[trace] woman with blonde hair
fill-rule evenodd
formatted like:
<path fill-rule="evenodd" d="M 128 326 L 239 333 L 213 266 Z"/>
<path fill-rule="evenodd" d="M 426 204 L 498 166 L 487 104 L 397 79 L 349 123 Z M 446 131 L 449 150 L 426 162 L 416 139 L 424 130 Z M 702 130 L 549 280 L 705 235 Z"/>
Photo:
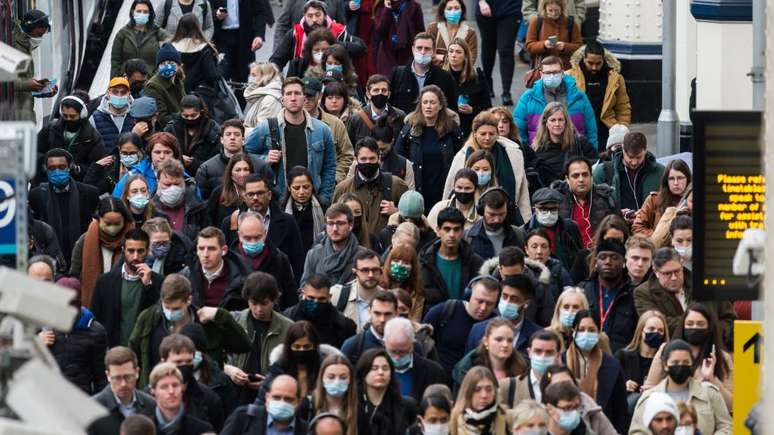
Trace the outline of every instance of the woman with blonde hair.
<path fill-rule="evenodd" d="M 529 189 L 525 172 L 524 157 L 519 145 L 507 138 L 499 135 L 499 118 L 493 112 L 487 111 L 478 114 L 473 120 L 470 134 L 464 146 L 454 157 L 444 187 L 444 197 L 448 196 L 453 190 L 455 172 L 466 166 L 465 162 L 469 159 L 474 152 L 481 150 L 491 153 L 494 163 L 490 177 L 497 180 L 498 185 L 504 189 L 518 208 L 525 223 L 531 219 L 531 209 Z M 479 185 L 486 184 L 480 178 Z"/>
<path fill-rule="evenodd" d="M 278 72 L 275 66 L 269 62 L 253 62 L 250 66 L 250 71 L 248 79 L 248 85 L 244 91 L 244 97 L 247 103 L 245 110 L 244 124 L 246 128 L 255 128 L 262 120 L 274 117 L 281 111 L 282 107 L 281 97 L 282 97 L 281 89 L 283 80 L 282 74 Z"/>
<path fill-rule="evenodd" d="M 475 66 L 475 58 L 468 45 L 462 38 L 455 38 L 449 44 L 445 62 L 442 68 L 448 71 L 453 78 L 456 91 L 458 96 L 457 109 L 463 134 L 470 135 L 472 121 L 477 114 L 491 107 L 491 102 L 487 85 L 483 80 L 483 72 Z"/>
<path fill-rule="evenodd" d="M 525 435 L 539 433 L 547 430 L 549 416 L 544 406 L 533 400 L 524 400 L 517 405 L 513 410 L 514 421 L 512 427 L 512 435 Z"/>
<path fill-rule="evenodd" d="M 451 435 L 507 435 L 511 426 L 510 417 L 504 407 L 499 403 L 497 378 L 489 368 L 482 366 L 475 366 L 468 371 L 463 380 L 454 406 L 452 410 L 449 428 Z"/>
<path fill-rule="evenodd" d="M 582 310 L 588 310 L 589 306 L 584 290 L 579 287 L 565 286 L 563 291 L 557 299 L 554 309 L 553 317 L 547 329 L 553 331 L 563 340 L 563 348 L 565 348 L 572 339 L 572 326 L 576 313 Z"/>
<path fill-rule="evenodd" d="M 160 215 L 156 210 L 154 205 L 151 200 L 151 195 L 147 181 L 142 174 L 132 174 L 127 178 L 120 198 L 127 207 L 134 219 L 135 227 L 141 227 L 145 221 L 152 218 Z"/>
<path fill-rule="evenodd" d="M 358 402 L 357 387 L 355 382 L 354 369 L 347 358 L 338 354 L 331 354 L 322 361 L 315 389 L 312 393 L 310 416 L 314 416 L 324 413 L 333 413 L 340 417 L 344 422 L 347 429 L 345 435 L 357 435 Z"/>
<path fill-rule="evenodd" d="M 416 191 L 423 195 L 426 214 L 430 208 L 444 197 L 444 177 L 450 172 L 455 154 L 462 146 L 464 137 L 453 116 L 454 112 L 448 111 L 446 97 L 437 85 L 427 85 L 420 91 L 416 109 L 405 117 L 404 126 L 395 144 L 396 150 L 413 163 Z M 457 170 L 463 165 L 459 164 Z"/>
<path fill-rule="evenodd" d="M 539 13 L 530 20 L 526 38 L 526 49 L 532 56 L 534 65 L 539 65 L 542 58 L 549 56 L 558 56 L 562 61 L 563 71 L 571 68 L 570 59 L 572 55 L 582 44 L 580 21 L 575 21 L 572 17 L 568 17 L 565 0 L 540 0 Z"/>
<path fill-rule="evenodd" d="M 422 274 L 417 251 L 406 244 L 400 244 L 392 246 L 384 262 L 381 288 L 400 288 L 408 292 L 412 298 L 412 308 L 409 316 L 410 320 L 418 322 L 423 318 L 427 310 L 436 303 L 441 302 L 440 293 L 434 292 L 429 295 L 425 294 L 422 281 Z"/>
<path fill-rule="evenodd" d="M 552 102 L 545 105 L 532 145 L 535 152 L 535 158 L 541 163 L 535 167 L 539 175 L 540 181 L 540 187 L 548 187 L 553 181 L 564 178 L 564 164 L 569 156 L 583 156 L 595 163 L 598 157 L 598 153 L 591 143 L 584 137 L 578 135 L 565 105 L 560 102 Z"/>

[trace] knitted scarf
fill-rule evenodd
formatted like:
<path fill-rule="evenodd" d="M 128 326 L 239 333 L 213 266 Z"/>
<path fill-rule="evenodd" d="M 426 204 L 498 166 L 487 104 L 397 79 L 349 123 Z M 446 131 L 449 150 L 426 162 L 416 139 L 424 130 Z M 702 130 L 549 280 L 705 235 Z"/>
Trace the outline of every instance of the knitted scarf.
<path fill-rule="evenodd" d="M 130 230 L 134 228 L 134 223 L 130 222 L 126 223 L 121 233 L 114 236 L 110 236 L 99 230 L 99 221 L 95 218 L 90 224 L 85 234 L 82 255 L 81 281 L 82 285 L 82 306 L 90 307 L 91 299 L 98 276 L 109 271 L 103 270 L 102 247 L 108 248 L 113 252 L 111 264 L 115 265 L 121 254 L 120 248 L 123 242 L 124 235 Z"/>
<path fill-rule="evenodd" d="M 567 353 L 567 366 L 579 382 L 580 389 L 596 400 L 597 386 L 598 388 L 597 378 L 599 369 L 601 366 L 603 355 L 602 351 L 598 345 L 591 351 L 588 358 L 584 357 L 573 341 L 568 348 Z"/>

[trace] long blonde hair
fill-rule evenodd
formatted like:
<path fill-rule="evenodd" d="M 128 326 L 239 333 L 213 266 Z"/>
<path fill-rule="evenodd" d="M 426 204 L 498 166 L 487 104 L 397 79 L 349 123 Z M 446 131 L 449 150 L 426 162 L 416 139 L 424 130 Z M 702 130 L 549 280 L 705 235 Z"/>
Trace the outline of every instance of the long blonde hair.
<path fill-rule="evenodd" d="M 405 123 L 411 125 L 411 135 L 418 137 L 422 135 L 423 128 L 427 126 L 427 122 L 421 109 L 421 105 L 422 97 L 427 93 L 433 93 L 438 98 L 440 108 L 434 127 L 440 139 L 451 132 L 456 128 L 456 124 L 454 120 L 447 111 L 448 106 L 446 98 L 442 90 L 436 85 L 428 85 L 423 87 L 419 94 L 415 110 L 407 115 L 405 119 Z"/>
<path fill-rule="evenodd" d="M 255 83 L 256 87 L 262 87 L 267 85 L 278 77 L 282 81 L 282 76 L 280 72 L 277 71 L 276 67 L 272 64 L 268 62 L 252 62 L 249 66 L 249 70 L 251 71 L 255 69 L 257 71 L 258 75 L 257 81 Z"/>
<path fill-rule="evenodd" d="M 453 45 L 457 45 L 461 47 L 464 53 L 464 62 L 460 77 L 460 83 L 466 83 L 468 80 L 477 78 L 476 71 L 474 65 L 475 60 L 472 57 L 472 53 L 469 46 L 463 38 L 456 37 L 448 44 L 447 50 Z M 443 65 L 443 69 L 451 73 L 451 67 L 448 56 L 447 54 Z"/>
<path fill-rule="evenodd" d="M 346 365 L 350 378 L 348 390 L 342 399 L 342 403 L 341 418 L 344 420 L 347 430 L 345 435 L 357 435 L 358 406 L 357 385 L 353 367 L 347 358 L 341 355 L 335 354 L 331 354 L 324 359 L 321 365 L 312 397 L 315 412 L 318 414 L 330 411 L 327 401 L 328 394 L 324 387 L 323 375 L 326 369 L 333 365 Z"/>
<path fill-rule="evenodd" d="M 638 351 L 643 340 L 642 335 L 646 322 L 652 318 L 659 318 L 661 321 L 664 328 L 664 342 L 669 342 L 670 340 L 669 329 L 666 317 L 658 310 L 647 310 L 640 316 L 631 342 L 626 346 L 625 350 Z"/>
<path fill-rule="evenodd" d="M 576 134 L 574 126 L 565 105 L 559 102 L 552 102 L 547 104 L 541 116 L 537 132 L 534 138 L 532 146 L 534 150 L 539 150 L 551 143 L 551 138 L 546 124 L 548 119 L 555 113 L 561 111 L 565 119 L 565 128 L 561 138 L 561 147 L 562 151 L 569 149 L 574 143 Z"/>
<path fill-rule="evenodd" d="M 491 381 L 495 390 L 494 401 L 499 404 L 499 395 L 497 391 L 499 385 L 496 377 L 490 369 L 484 366 L 473 366 L 466 374 L 458 393 L 457 398 L 451 413 L 450 424 L 453 433 L 454 433 L 460 416 L 462 416 L 466 408 L 469 408 L 472 401 L 473 394 L 476 386 L 480 381 L 487 379 Z"/>
<path fill-rule="evenodd" d="M 560 313 L 565 297 L 570 294 L 581 296 L 581 310 L 588 310 L 589 306 L 588 301 L 582 288 L 571 286 L 567 286 L 557 299 L 554 309 L 554 312 L 548 329 L 557 333 L 563 341 L 565 336 L 571 331 L 571 328 L 567 328 L 562 325 L 560 317 Z"/>

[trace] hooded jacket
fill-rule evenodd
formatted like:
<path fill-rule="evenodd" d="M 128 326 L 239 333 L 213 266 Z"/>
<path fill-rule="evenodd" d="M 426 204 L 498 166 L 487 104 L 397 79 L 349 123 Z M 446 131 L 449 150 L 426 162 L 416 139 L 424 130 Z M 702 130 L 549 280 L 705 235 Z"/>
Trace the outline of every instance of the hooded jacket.
<path fill-rule="evenodd" d="M 604 53 L 604 61 L 608 67 L 608 76 L 602 108 L 599 118 L 608 128 L 615 124 L 620 124 L 629 125 L 631 122 L 631 106 L 624 79 L 620 72 L 621 65 L 617 58 L 605 48 Z M 575 78 L 578 89 L 586 91 L 585 77 L 580 65 L 583 58 L 586 46 L 584 44 L 572 54 L 570 61 L 572 68 L 566 73 Z"/>
<path fill-rule="evenodd" d="M 276 117 L 282 109 L 281 94 L 282 81 L 278 75 L 277 77 L 265 85 L 260 87 L 253 85 L 249 85 L 244 91 L 244 97 L 247 103 L 245 111 L 245 118 L 244 124 L 246 128 L 254 128 L 262 121 L 269 118 Z"/>
<path fill-rule="evenodd" d="M 105 94 L 102 98 L 99 106 L 89 119 L 90 124 L 94 127 L 102 138 L 104 145 L 106 154 L 112 154 L 116 147 L 116 141 L 120 135 L 131 131 L 135 123 L 134 119 L 129 113 L 131 105 L 133 102 L 133 97 L 128 94 L 128 102 L 124 109 L 123 113 L 118 114 L 113 112 L 110 105 L 110 94 Z"/>

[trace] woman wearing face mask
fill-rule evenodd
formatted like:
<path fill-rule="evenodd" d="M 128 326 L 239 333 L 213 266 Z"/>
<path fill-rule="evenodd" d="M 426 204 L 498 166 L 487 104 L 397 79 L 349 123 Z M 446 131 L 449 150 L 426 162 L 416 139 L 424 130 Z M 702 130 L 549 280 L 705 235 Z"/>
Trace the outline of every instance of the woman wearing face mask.
<path fill-rule="evenodd" d="M 440 66 L 446 62 L 447 58 L 447 49 L 454 39 L 458 38 L 464 41 L 469 48 L 470 53 L 470 57 L 475 62 L 478 57 L 478 35 L 476 31 L 466 23 L 466 6 L 464 2 L 457 0 L 443 0 L 437 5 L 436 21 L 431 23 L 427 27 L 427 33 L 430 34 L 435 42 L 435 53 L 433 59 L 434 64 Z"/>
<path fill-rule="evenodd" d="M 173 273 L 178 273 L 194 260 L 195 252 L 195 247 L 192 241 L 182 233 L 173 231 L 169 223 L 165 217 L 155 217 L 145 221 L 141 229 L 149 235 L 150 243 L 146 263 L 151 267 L 153 271 L 164 276 Z"/>
<path fill-rule="evenodd" d="M 448 398 L 440 394 L 428 394 L 426 393 L 419 405 L 419 410 L 416 423 L 409 428 L 406 433 L 408 435 L 448 435 L 451 410 L 452 406 Z"/>
<path fill-rule="evenodd" d="M 129 177 L 126 182 L 120 199 L 126 206 L 131 213 L 136 227 L 141 227 L 145 221 L 154 217 L 160 216 L 156 211 L 154 206 L 150 201 L 150 195 L 147 182 L 143 176 L 139 174 L 134 174 Z"/>
<path fill-rule="evenodd" d="M 314 416 L 324 413 L 333 413 L 339 416 L 345 423 L 347 430 L 343 435 L 357 435 L 358 407 L 358 393 L 354 378 L 354 370 L 348 359 L 340 355 L 330 355 L 322 361 L 315 389 L 311 395 L 310 407 L 307 421 L 311 421 Z"/>
<path fill-rule="evenodd" d="M 355 234 L 358 239 L 359 245 L 377 252 L 382 252 L 383 248 L 376 235 L 368 233 L 367 226 L 364 221 L 363 210 L 363 204 L 360 198 L 352 192 L 348 192 L 339 197 L 338 202 L 346 205 L 352 210 L 354 219 L 352 232 Z"/>
<path fill-rule="evenodd" d="M 143 160 L 144 156 L 144 142 L 140 136 L 130 132 L 120 135 L 116 141 L 116 148 L 118 151 L 118 159 L 114 154 L 106 156 L 89 166 L 88 170 L 83 179 L 83 182 L 94 186 L 98 189 L 100 194 L 112 192 L 120 178 Z"/>
<path fill-rule="evenodd" d="M 245 153 L 237 153 L 230 158 L 225 170 L 224 174 L 230 174 L 230 176 L 224 176 L 222 184 L 213 190 L 207 203 L 207 208 L 210 219 L 210 222 L 217 224 L 222 222 L 244 203 L 243 198 L 246 177 L 254 172 L 254 167 L 253 162 L 249 155 Z"/>
<path fill-rule="evenodd" d="M 480 192 L 484 192 L 487 188 L 494 186 L 501 186 L 513 200 L 518 207 L 522 218 L 526 223 L 531 217 L 531 211 L 529 187 L 524 170 L 524 157 L 520 146 L 507 138 L 499 135 L 499 120 L 496 114 L 488 111 L 477 114 L 473 120 L 472 131 L 463 147 L 454 157 L 444 188 L 444 194 L 448 195 L 451 191 L 453 186 L 453 176 L 459 168 L 474 166 L 468 163 L 477 151 L 484 151 L 491 155 L 490 171 L 478 170 L 479 175 L 479 186 Z"/>
<path fill-rule="evenodd" d="M 578 251 L 574 262 L 570 271 L 570 275 L 573 282 L 579 282 L 588 279 L 590 273 L 596 260 L 591 254 L 600 241 L 612 238 L 618 239 L 625 244 L 630 235 L 628 224 L 618 215 L 611 214 L 602 219 L 596 231 L 593 236 L 589 247 Z"/>
<path fill-rule="evenodd" d="M 642 234 L 646 236 L 650 236 L 667 208 L 676 206 L 680 203 L 687 188 L 692 182 L 691 170 L 684 161 L 677 159 L 669 162 L 664 171 L 661 181 L 660 187 L 658 192 L 652 192 L 646 199 L 641 208 L 637 211 L 632 228 L 633 234 Z"/>
<path fill-rule="evenodd" d="M 541 58 L 548 56 L 556 56 L 562 59 L 564 71 L 571 68 L 570 57 L 581 46 L 582 42 L 580 27 L 581 23 L 569 18 L 566 13 L 564 0 L 543 0 L 539 14 L 530 20 L 526 38 L 526 49 L 532 55 L 533 65 L 539 65 Z"/>
<path fill-rule="evenodd" d="M 185 87 L 185 74 L 182 67 L 182 57 L 175 47 L 169 43 L 165 43 L 159 50 L 156 56 L 156 64 L 158 68 L 155 73 L 145 85 L 145 96 L 153 98 L 157 106 L 158 124 L 164 126 L 172 119 L 172 115 L 181 112 L 180 102 L 186 94 Z"/>
<path fill-rule="evenodd" d="M 702 435 L 701 431 L 697 429 L 698 415 L 694 406 L 688 403 L 680 401 L 676 403 L 680 417 L 678 425 L 675 431 L 675 435 Z"/>
<path fill-rule="evenodd" d="M 395 67 L 410 64 L 414 56 L 412 48 L 414 37 L 425 30 L 422 8 L 420 4 L 414 0 L 377 0 L 373 9 L 375 24 L 374 36 L 378 39 L 379 43 L 375 51 L 376 73 L 389 76 Z"/>
<path fill-rule="evenodd" d="M 433 229 L 437 229 L 437 218 L 440 211 L 448 207 L 458 208 L 466 219 L 464 227 L 464 231 L 468 229 L 481 218 L 476 211 L 476 205 L 478 194 L 477 188 L 478 180 L 478 176 L 474 169 L 464 168 L 457 171 L 454 180 L 454 189 L 450 198 L 441 201 L 435 204 L 428 214 L 427 219 Z"/>
<path fill-rule="evenodd" d="M 217 66 L 218 53 L 215 47 L 203 33 L 198 18 L 193 14 L 184 14 L 178 22 L 174 35 L 171 40 L 171 44 L 177 49 L 181 56 L 183 68 L 185 72 L 185 89 L 187 93 L 193 92 L 201 85 L 212 87 L 220 78 Z"/>
<path fill-rule="evenodd" d="M 691 305 L 686 309 L 681 323 L 676 330 L 673 338 L 683 340 L 690 344 L 693 364 L 690 372 L 695 380 L 712 383 L 719 391 L 730 413 L 733 402 L 733 360 L 730 354 L 726 351 L 717 328 L 717 322 L 714 316 L 700 302 Z M 660 365 L 655 362 L 651 366 L 644 387 L 646 389 L 654 386 L 662 380 L 667 374 Z M 661 350 L 654 357 L 657 361 L 661 354 Z"/>
<path fill-rule="evenodd" d="M 149 138 L 147 144 L 147 153 L 143 152 L 142 148 L 136 146 L 126 145 L 127 141 L 119 140 L 120 159 L 123 161 L 119 179 L 113 189 L 112 195 L 119 199 L 122 193 L 127 179 L 131 175 L 136 174 L 140 174 L 144 176 L 148 184 L 149 191 L 152 195 L 156 193 L 157 179 L 157 169 L 162 162 L 168 159 L 173 158 L 179 160 L 181 157 L 178 142 L 173 134 L 165 132 L 156 133 Z M 138 151 L 135 154 L 134 148 L 137 147 Z M 134 144 L 134 138 L 130 141 Z"/>
<path fill-rule="evenodd" d="M 474 366 L 484 366 L 491 370 L 498 380 L 520 376 L 526 373 L 528 369 L 526 362 L 514 347 L 514 336 L 513 325 L 510 321 L 503 318 L 496 318 L 487 324 L 486 331 L 483 339 L 477 348 L 466 355 L 457 364 L 452 372 L 453 386 L 453 392 L 457 394 L 467 372 Z"/>
<path fill-rule="evenodd" d="M 409 318 L 413 321 L 419 322 L 430 307 L 436 303 L 441 302 L 440 293 L 434 289 L 430 289 L 426 292 L 423 285 L 420 265 L 417 251 L 406 244 L 400 244 L 392 246 L 384 261 L 381 288 L 400 288 L 406 290 L 412 297 L 412 306 Z"/>
<path fill-rule="evenodd" d="M 330 29 L 322 27 L 314 30 L 308 34 L 303 46 L 301 57 L 292 59 L 288 65 L 287 73 L 287 77 L 295 77 L 304 78 L 310 69 L 315 68 L 315 72 L 318 76 L 322 74 L 323 70 L 322 63 L 324 52 L 330 47 L 337 43 L 337 41 Z"/>
<path fill-rule="evenodd" d="M 108 196 L 103 196 L 98 203 L 96 216 L 89 226 L 87 230 L 76 242 L 73 251 L 69 275 L 79 277 L 82 284 L 82 306 L 91 306 L 91 297 L 98 276 L 111 270 L 114 265 L 121 259 L 124 234 L 135 227 L 131 213 L 119 199 Z"/>
<path fill-rule="evenodd" d="M 217 122 L 210 117 L 205 103 L 199 96 L 193 94 L 184 96 L 181 102 L 182 111 L 178 114 L 173 116 L 173 120 L 165 128 L 165 132 L 174 134 L 181 147 L 182 161 L 188 173 L 195 174 L 201 164 L 219 153 L 222 146 L 220 142 L 221 129 Z"/>
<path fill-rule="evenodd" d="M 114 39 L 111 54 L 111 77 L 123 76 L 125 64 L 128 60 L 138 58 L 143 60 L 147 66 L 148 71 L 152 73 L 156 70 L 156 56 L 162 42 L 167 40 L 170 35 L 154 23 L 155 17 L 155 11 L 151 0 L 134 0 L 129 10 L 129 22 L 119 30 Z"/>
<path fill-rule="evenodd" d="M 277 71 L 276 67 L 268 62 L 254 62 L 250 64 L 250 72 L 248 78 L 248 84 L 244 91 L 244 97 L 246 101 L 244 124 L 245 128 L 254 128 L 262 121 L 269 118 L 276 117 L 282 109 L 282 95 L 281 90 L 283 78 L 281 73 Z"/>
<path fill-rule="evenodd" d="M 582 288 L 569 286 L 571 287 L 565 287 L 556 302 L 552 319 L 548 329 L 559 335 L 563 341 L 563 346 L 565 350 L 572 341 L 573 334 L 572 327 L 576 313 L 582 310 L 588 310 L 589 303 Z"/>
<path fill-rule="evenodd" d="M 519 403 L 513 410 L 514 420 L 512 428 L 512 434 L 517 435 L 547 435 L 547 426 L 549 418 L 544 406 L 532 400 L 526 400 Z"/>
<path fill-rule="evenodd" d="M 366 350 L 361 356 L 356 367 L 355 376 L 359 401 L 357 431 L 358 434 L 384 435 L 403 434 L 411 422 L 416 420 L 416 404 L 411 399 L 403 398 L 400 393 L 399 381 L 389 356 L 385 350 L 380 348 Z"/>
<path fill-rule="evenodd" d="M 563 358 L 573 375 L 577 380 L 581 390 L 596 400 L 597 404 L 602 408 L 605 414 L 619 433 L 625 433 L 627 424 L 627 414 L 625 382 L 622 369 L 619 362 L 607 352 L 603 352 L 600 342 L 600 329 L 597 320 L 592 313 L 587 310 L 583 310 L 576 313 L 572 326 L 573 340 L 568 346 Z"/>
<path fill-rule="evenodd" d="M 358 76 L 355 72 L 351 59 L 345 47 L 340 44 L 334 44 L 324 50 L 320 65 L 314 68 L 314 71 L 309 71 L 310 75 L 314 75 L 319 71 L 320 77 L 324 76 L 325 72 L 331 71 L 341 73 L 344 82 L 348 88 L 349 95 L 355 98 L 359 101 L 363 101 L 363 94 L 358 83 Z"/>
<path fill-rule="evenodd" d="M 692 256 L 693 234 L 693 221 L 690 215 L 679 215 L 674 218 L 670 225 L 670 237 L 672 247 L 678 252 L 681 262 L 686 269 L 692 270 Z"/>
<path fill-rule="evenodd" d="M 478 196 L 490 188 L 498 186 L 496 174 L 493 168 L 495 167 L 494 158 L 490 152 L 482 149 L 480 149 L 471 153 L 465 162 L 465 168 L 471 168 L 477 175 L 477 179 L 478 179 L 476 187 Z"/>
<path fill-rule="evenodd" d="M 573 282 L 569 274 L 562 264 L 561 261 L 551 256 L 550 245 L 551 239 L 548 233 L 543 229 L 534 229 L 527 234 L 525 241 L 525 245 L 524 252 L 527 256 L 528 261 L 524 263 L 538 278 L 538 282 L 550 293 L 554 299 L 558 299 L 563 290 L 567 287 L 572 285 Z"/>
<path fill-rule="evenodd" d="M 475 60 L 466 42 L 458 37 L 450 42 L 443 69 L 447 70 L 453 78 L 458 97 L 457 106 L 457 112 L 460 117 L 460 125 L 463 132 L 466 136 L 470 134 L 472 121 L 476 115 L 491 107 L 491 103 L 487 86 L 483 79 L 483 72 L 474 66 Z"/>
<path fill-rule="evenodd" d="M 305 252 L 309 250 L 313 245 L 316 237 L 325 231 L 325 220 L 321 205 L 314 194 L 314 190 L 312 182 L 312 177 L 308 170 L 302 166 L 295 166 L 288 172 L 289 188 L 285 198 L 282 202 L 282 207 L 285 212 L 293 216 L 300 231 L 302 243 Z"/>
<path fill-rule="evenodd" d="M 619 361 L 623 369 L 626 381 L 627 399 L 629 410 L 629 415 L 633 414 L 635 405 L 641 394 L 643 384 L 656 354 L 662 344 L 670 340 L 666 319 L 660 312 L 653 310 L 648 310 L 641 315 L 632 340 L 627 347 L 618 351 L 615 356 Z"/>
<path fill-rule="evenodd" d="M 702 379 L 691 376 L 696 362 L 693 346 L 680 339 L 673 339 L 662 348 L 653 364 L 661 366 L 659 371 L 667 374 L 666 378 L 644 392 L 638 402 L 632 419 L 632 423 L 628 433 L 642 435 L 651 433 L 644 421 L 644 412 L 647 404 L 654 392 L 667 393 L 674 401 L 690 402 L 695 408 L 697 413 L 700 417 L 696 423 L 696 428 L 704 434 L 732 434 L 732 428 L 731 417 L 721 394 L 717 388 L 711 388 L 703 385 Z"/>
<path fill-rule="evenodd" d="M 509 431 L 505 408 L 499 403 L 498 394 L 498 382 L 494 374 L 489 368 L 482 366 L 475 366 L 468 371 L 463 380 L 454 406 L 452 410 L 450 421 L 450 435 L 505 435 Z"/>

